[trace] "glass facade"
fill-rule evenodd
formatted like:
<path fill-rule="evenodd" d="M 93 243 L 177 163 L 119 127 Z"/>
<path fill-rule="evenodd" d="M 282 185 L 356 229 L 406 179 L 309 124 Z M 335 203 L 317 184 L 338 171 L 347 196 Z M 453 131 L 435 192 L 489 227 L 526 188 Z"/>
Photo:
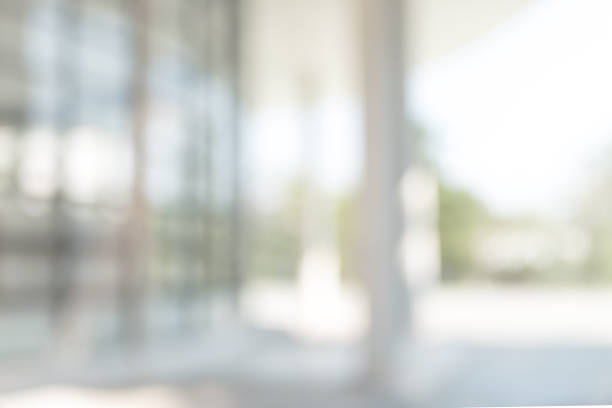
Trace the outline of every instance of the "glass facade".
<path fill-rule="evenodd" d="M 193 336 L 235 316 L 234 303 L 239 284 L 238 239 L 238 49 L 237 44 L 238 0 L 173 1 L 165 0 L 39 0 L 25 1 L 11 0 L 0 2 L 0 52 L 3 62 L 0 69 L 0 308 L 5 333 L 0 340 L 0 355 L 47 355 L 58 349 L 80 347 L 89 352 L 125 347 L 179 334 L 181 338 Z"/>

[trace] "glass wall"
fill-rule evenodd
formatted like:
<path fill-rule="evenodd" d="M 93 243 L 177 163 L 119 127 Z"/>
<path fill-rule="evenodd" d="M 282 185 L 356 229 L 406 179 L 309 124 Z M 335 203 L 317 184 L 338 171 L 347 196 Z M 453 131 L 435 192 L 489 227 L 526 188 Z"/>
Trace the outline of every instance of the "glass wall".
<path fill-rule="evenodd" d="M 233 319 L 239 281 L 238 246 L 237 29 L 238 8 L 236 0 L 176 1 L 63 0 L 1 1 L 0 72 L 0 310 L 3 325 L 0 340 L 0 356 L 49 356 L 65 350 L 81 350 L 84 355 L 114 351 L 133 345 L 149 344 L 160 339 L 197 338 L 201 332 Z"/>

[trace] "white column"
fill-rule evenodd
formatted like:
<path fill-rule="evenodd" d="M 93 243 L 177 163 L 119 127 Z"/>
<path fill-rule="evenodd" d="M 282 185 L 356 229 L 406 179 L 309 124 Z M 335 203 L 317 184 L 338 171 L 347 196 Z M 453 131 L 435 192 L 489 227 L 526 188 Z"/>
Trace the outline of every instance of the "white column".
<path fill-rule="evenodd" d="M 365 268 L 369 292 L 371 324 L 369 334 L 368 357 L 368 381 L 375 386 L 383 385 L 388 378 L 394 355 L 394 341 L 399 333 L 405 309 L 400 266 L 398 253 L 403 221 L 400 202 L 400 181 L 405 165 L 405 142 L 404 127 L 405 118 L 404 87 L 403 0 L 363 0 L 363 32 L 365 120 L 364 217 L 362 264 Z"/>

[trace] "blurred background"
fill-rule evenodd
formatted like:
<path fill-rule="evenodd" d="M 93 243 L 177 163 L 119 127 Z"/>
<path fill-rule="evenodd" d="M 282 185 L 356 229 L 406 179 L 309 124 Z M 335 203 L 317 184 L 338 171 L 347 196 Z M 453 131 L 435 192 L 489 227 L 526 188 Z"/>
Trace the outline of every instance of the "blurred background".
<path fill-rule="evenodd" d="M 362 407 L 612 404 L 612 98 L 612 3 L 602 0 L 5 0 L 0 1 L 0 262 L 0 406 L 260 407 Z"/>

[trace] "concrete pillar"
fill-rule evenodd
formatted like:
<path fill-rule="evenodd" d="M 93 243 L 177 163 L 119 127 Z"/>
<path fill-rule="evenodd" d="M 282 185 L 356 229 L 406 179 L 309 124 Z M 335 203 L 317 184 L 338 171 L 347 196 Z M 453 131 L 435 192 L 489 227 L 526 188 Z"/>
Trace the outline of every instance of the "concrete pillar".
<path fill-rule="evenodd" d="M 364 176 L 364 219 L 362 262 L 366 273 L 369 292 L 371 323 L 369 333 L 367 369 L 367 381 L 374 386 L 381 386 L 388 380 L 394 355 L 394 344 L 405 317 L 405 300 L 398 253 L 403 224 L 400 200 L 400 182 L 406 163 L 405 141 L 404 60 L 403 0 L 363 0 L 364 107 L 365 151 Z"/>

